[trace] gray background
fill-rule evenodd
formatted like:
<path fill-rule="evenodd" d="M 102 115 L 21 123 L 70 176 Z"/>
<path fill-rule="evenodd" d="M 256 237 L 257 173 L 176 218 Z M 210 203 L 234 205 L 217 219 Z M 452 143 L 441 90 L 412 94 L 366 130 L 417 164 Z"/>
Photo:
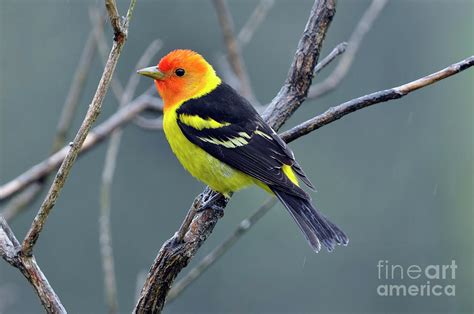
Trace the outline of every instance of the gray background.
<path fill-rule="evenodd" d="M 281 204 L 277 206 L 177 300 L 165 308 L 167 313 L 200 312 L 364 312 L 473 312 L 473 277 L 473 125 L 474 71 L 468 71 L 403 98 L 355 113 L 291 144 L 296 156 L 319 190 L 313 197 L 318 206 L 350 236 L 351 242 L 347 248 L 338 247 L 334 253 L 313 254 Z M 0 182 L 4 183 L 47 156 L 59 114 L 90 27 L 87 8 L 98 1 L 68 1 L 0 0 Z M 285 127 L 294 125 L 348 99 L 400 84 L 435 71 L 472 54 L 474 50 L 474 0 L 397 0 L 389 3 L 364 41 L 350 72 L 336 92 L 314 102 L 306 102 Z M 162 133 L 146 131 L 129 125 L 125 130 L 113 187 L 112 212 L 114 248 L 121 312 L 129 312 L 133 306 L 137 274 L 147 270 L 162 243 L 175 232 L 193 198 L 204 187 L 183 170 L 172 154 Z M 35 249 L 37 260 L 70 313 L 105 313 L 98 242 L 98 193 L 105 149 L 102 144 L 78 161 Z M 211 1 L 163 1 L 139 0 L 116 75 L 123 81 L 127 79 L 139 57 L 150 41 L 158 37 L 166 43 L 159 56 L 175 48 L 190 48 L 198 51 L 214 63 L 216 52 L 225 50 Z M 282 85 L 313 1 L 278 1 L 243 53 L 256 95 L 261 102 L 269 102 Z M 377 295 L 377 261 L 383 260 L 402 265 L 449 264 L 453 258 L 457 262 L 456 297 L 382 297 Z M 10 303 L 2 310 L 9 313 L 42 312 L 39 301 L 31 288 L 16 270 L 2 261 L 0 265 L 0 303 Z M 253 188 L 237 193 L 209 241 L 205 243 L 191 266 L 225 238 L 267 196 L 260 190 Z M 347 40 L 369 1 L 339 1 L 336 15 L 324 45 L 323 57 L 338 43 Z M 77 129 L 91 99 L 102 69 L 101 63 L 96 60 L 74 125 Z M 241 27 L 258 2 L 232 0 L 230 6 L 237 29 Z M 28 228 L 39 205 L 39 201 L 11 224 L 20 238 Z M 109 92 L 99 123 L 115 111 L 116 103 Z M 138 93 L 149 86 L 150 81 L 142 80 Z M 125 12 L 127 1 L 119 1 L 121 12 Z M 331 68 L 322 72 L 320 80 L 330 72 Z"/>

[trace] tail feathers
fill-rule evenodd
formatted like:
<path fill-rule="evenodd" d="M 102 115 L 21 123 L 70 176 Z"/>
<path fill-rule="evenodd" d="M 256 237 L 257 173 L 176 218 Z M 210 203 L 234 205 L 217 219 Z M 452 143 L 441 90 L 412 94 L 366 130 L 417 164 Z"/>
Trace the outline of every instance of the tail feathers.
<path fill-rule="evenodd" d="M 336 244 L 343 245 L 347 245 L 349 240 L 342 230 L 339 229 L 336 225 L 331 222 L 311 204 L 310 200 L 274 189 L 273 191 L 275 194 L 288 210 L 300 228 L 313 250 L 317 252 L 321 249 L 321 243 L 326 247 L 328 251 L 332 251 Z"/>

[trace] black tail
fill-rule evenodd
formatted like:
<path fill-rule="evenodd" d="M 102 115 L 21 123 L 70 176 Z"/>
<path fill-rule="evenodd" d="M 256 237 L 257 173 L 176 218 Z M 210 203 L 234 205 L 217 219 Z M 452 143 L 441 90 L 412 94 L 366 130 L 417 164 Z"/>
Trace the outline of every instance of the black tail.
<path fill-rule="evenodd" d="M 280 190 L 274 189 L 273 191 L 275 194 L 288 210 L 300 228 L 313 250 L 317 252 L 321 249 L 321 243 L 326 247 L 328 251 L 332 251 L 337 243 L 338 244 L 347 245 L 349 240 L 342 230 L 339 229 L 336 225 L 331 222 L 311 204 L 310 200 L 284 192 Z"/>

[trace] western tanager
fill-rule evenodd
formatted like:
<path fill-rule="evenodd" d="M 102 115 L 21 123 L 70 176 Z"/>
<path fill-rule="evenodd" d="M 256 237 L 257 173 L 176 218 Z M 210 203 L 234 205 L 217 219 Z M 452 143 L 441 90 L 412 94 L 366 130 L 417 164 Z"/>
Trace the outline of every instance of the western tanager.
<path fill-rule="evenodd" d="M 299 187 L 298 178 L 311 188 L 315 189 L 295 159 L 293 153 L 284 142 L 260 116 L 251 104 L 217 76 L 212 66 L 199 54 L 190 50 L 174 50 L 161 59 L 158 65 L 138 70 L 139 74 L 153 78 L 157 89 L 164 102 L 163 116 L 163 126 L 166 137 L 173 151 L 181 163 L 193 176 L 207 184 L 214 190 L 227 196 L 231 193 L 252 184 L 256 184 L 276 196 L 289 211 L 313 249 L 318 252 L 322 244 L 331 252 L 337 243 L 345 245 L 349 242 L 347 236 L 312 205 L 310 196 Z"/>

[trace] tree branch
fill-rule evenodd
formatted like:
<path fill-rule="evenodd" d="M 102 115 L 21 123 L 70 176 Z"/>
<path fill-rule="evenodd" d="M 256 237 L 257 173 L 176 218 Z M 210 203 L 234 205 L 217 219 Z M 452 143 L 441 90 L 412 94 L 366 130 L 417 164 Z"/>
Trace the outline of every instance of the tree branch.
<path fill-rule="evenodd" d="M 254 10 L 250 17 L 241 29 L 237 36 L 237 40 L 240 48 L 242 48 L 249 43 L 253 36 L 255 32 L 264 20 L 270 10 L 273 6 L 275 1 L 273 0 L 261 0 L 258 5 Z"/>
<path fill-rule="evenodd" d="M 184 268 L 210 234 L 223 211 L 212 210 L 201 208 L 203 199 L 213 197 L 215 192 L 205 193 L 197 198 L 191 207 L 190 212 L 197 212 L 182 240 L 178 241 L 177 235 L 166 241 L 160 250 L 150 270 L 134 312 L 139 313 L 156 313 L 162 310 L 169 290 L 178 273 Z M 316 0 L 312 8 L 309 19 L 299 43 L 285 84 L 264 113 L 264 118 L 273 128 L 278 129 L 302 103 L 306 97 L 311 81 L 313 71 L 319 57 L 323 39 L 335 12 L 335 0 Z M 215 198 L 214 206 L 224 209 L 228 201 L 221 195 Z"/>
<path fill-rule="evenodd" d="M 271 127 L 278 130 L 284 123 L 299 107 L 306 98 L 316 64 L 319 58 L 322 44 L 331 21 L 335 12 L 335 1 L 322 1 L 316 1 L 311 11 L 310 17 L 300 40 L 291 66 L 286 80 L 276 97 L 272 101 L 265 111 L 262 116 Z"/>
<path fill-rule="evenodd" d="M 96 49 L 96 43 L 94 35 L 98 28 L 102 26 L 102 19 L 97 24 L 93 26 L 89 34 L 80 57 L 72 82 L 59 119 L 55 136 L 52 143 L 51 155 L 63 147 L 65 142 L 78 106 L 92 62 L 94 58 Z M 42 179 L 36 182 L 31 185 L 19 195 L 15 196 L 3 210 L 2 214 L 8 222 L 25 209 L 37 198 L 45 185 L 47 177 Z"/>
<path fill-rule="evenodd" d="M 422 88 L 460 72 L 474 65 L 473 56 L 440 71 L 417 80 L 391 89 L 374 93 L 357 98 L 328 110 L 324 113 L 287 131 L 279 135 L 288 143 L 297 139 L 321 127 L 337 120 L 343 116 L 371 105 L 390 100 L 400 98 L 417 89 Z M 237 242 L 243 234 L 253 227 L 258 220 L 266 214 L 272 205 L 265 203 L 247 219 L 243 220 L 235 231 L 229 238 L 203 258 L 199 264 L 189 271 L 187 275 L 177 282 L 170 291 L 167 299 L 167 303 L 172 301 L 192 283 L 202 275 L 208 268 Z"/>
<path fill-rule="evenodd" d="M 317 64 L 315 68 L 314 73 L 317 74 L 321 71 L 327 66 L 338 56 L 342 54 L 346 51 L 347 46 L 347 42 L 343 42 L 339 44 L 331 51 L 331 53 L 324 58 Z"/>
<path fill-rule="evenodd" d="M 111 134 L 113 130 L 127 123 L 136 117 L 141 112 L 147 108 L 161 105 L 161 100 L 155 97 L 151 96 L 146 92 L 111 116 L 105 121 L 90 131 L 80 150 L 81 154 L 88 151 L 96 145 L 100 143 Z M 22 174 L 1 186 L 0 187 L 0 201 L 7 199 L 19 191 L 23 190 L 32 183 L 43 178 L 58 167 L 64 159 L 69 150 L 69 146 L 65 146 L 56 153 L 27 170 Z"/>
<path fill-rule="evenodd" d="M 272 197 L 267 200 L 253 213 L 248 217 L 240 222 L 238 226 L 230 236 L 221 244 L 214 249 L 201 260 L 201 262 L 187 273 L 184 277 L 174 284 L 168 295 L 166 302 L 169 303 L 173 301 L 180 294 L 192 283 L 197 279 L 211 266 L 221 257 L 246 233 L 277 203 L 276 197 Z"/>
<path fill-rule="evenodd" d="M 474 65 L 474 55 L 465 59 L 439 71 L 416 80 L 387 90 L 380 91 L 356 98 L 329 109 L 323 113 L 298 125 L 287 131 L 282 133 L 281 136 L 286 142 L 290 142 L 315 130 L 321 127 L 337 120 L 348 114 L 375 104 L 391 100 L 400 98 L 414 91 L 432 84 L 470 68 Z"/>
<path fill-rule="evenodd" d="M 119 58 L 126 39 L 127 28 L 121 29 L 119 36 L 116 35 L 113 46 L 110 53 L 109 58 L 104 70 L 96 92 L 87 112 L 83 122 L 77 133 L 65 158 L 64 159 L 44 200 L 37 215 L 33 221 L 32 225 L 25 238 L 22 245 L 22 255 L 29 257 L 32 255 L 32 249 L 36 242 L 50 212 L 54 206 L 83 144 L 93 124 L 100 112 L 103 101 Z M 136 0 L 131 0 L 129 9 L 130 15 L 134 7 Z M 108 10 L 114 30 L 116 31 L 112 15 L 109 6 Z M 106 1 L 106 4 L 115 4 L 115 1 Z"/>
<path fill-rule="evenodd" d="M 94 24 L 89 34 L 85 44 L 76 69 L 71 86 L 69 91 L 58 122 L 56 135 L 53 141 L 53 152 L 55 152 L 62 148 L 64 144 L 71 125 L 85 86 L 87 76 L 90 70 L 95 55 L 97 43 L 95 39 L 95 33 L 99 27 L 102 27 L 103 20 L 100 20 L 95 26 Z"/>
<path fill-rule="evenodd" d="M 120 41 L 121 37 L 125 37 L 126 35 L 127 30 L 125 29 L 125 25 L 122 25 L 120 16 L 119 15 L 117 6 L 115 0 L 105 0 L 105 5 L 107 13 L 109 17 L 110 22 L 113 29 L 114 35 L 114 41 Z M 133 12 L 133 7 L 131 7 L 131 8 Z"/>
<path fill-rule="evenodd" d="M 100 247 L 104 277 L 104 286 L 107 304 L 109 313 L 116 313 L 118 308 L 117 292 L 115 270 L 113 255 L 111 223 L 111 191 L 112 183 L 115 171 L 115 167 L 121 142 L 122 132 L 122 128 L 118 128 L 112 132 L 106 154 L 102 176 L 100 192 L 99 227 Z M 138 85 L 140 77 L 134 71 L 130 77 L 124 90 L 119 99 L 119 109 L 122 108 L 131 101 Z M 161 41 L 155 39 L 148 47 L 138 61 L 134 69 L 139 69 L 148 64 L 152 58 L 162 46 Z"/>
<path fill-rule="evenodd" d="M 3 209 L 0 213 L 0 216 L 2 216 L 9 222 L 26 209 L 29 204 L 30 204 L 38 197 L 44 186 L 44 181 L 46 181 L 46 176 L 44 178 L 29 185 L 17 195 L 14 196 Z"/>
<path fill-rule="evenodd" d="M 234 34 L 234 29 L 232 17 L 229 11 L 227 4 L 225 0 L 213 0 L 213 2 L 224 37 L 224 41 L 226 46 L 228 59 L 233 71 L 238 78 L 240 83 L 239 90 L 241 93 L 253 103 L 255 103 L 255 98 L 251 86 L 250 81 L 240 50 L 239 43 Z"/>
<path fill-rule="evenodd" d="M 45 309 L 49 313 L 66 313 L 66 311 L 38 266 L 32 253 L 33 248 L 43 228 L 49 214 L 54 206 L 69 173 L 90 130 L 93 123 L 101 111 L 101 106 L 109 85 L 114 71 L 127 37 L 128 21 L 131 17 L 136 0 L 131 0 L 127 17 L 120 29 L 120 35 L 115 37 L 114 43 L 92 102 L 69 150 L 65 153 L 65 157 L 45 198 L 38 213 L 33 221 L 32 225 L 21 245 L 16 238 L 4 218 L 0 216 L 0 255 L 9 263 L 13 266 L 19 269 L 35 289 Z M 115 1 L 106 1 L 106 5 L 109 5 L 108 10 L 113 11 L 110 5 L 115 5 Z M 116 28 L 112 15 L 110 15 L 111 19 L 111 24 Z"/>
<path fill-rule="evenodd" d="M 19 254 L 21 247 L 13 232 L 3 217 L 0 216 L 0 256 L 11 265 L 19 270 L 31 284 L 39 297 L 45 309 L 49 313 L 67 313 L 59 298 L 54 291 L 47 280 L 47 279 L 37 264 L 34 256 L 26 257 Z"/>
<path fill-rule="evenodd" d="M 363 39 L 382 10 L 387 2 L 387 0 L 373 0 L 371 4 L 360 19 L 356 27 L 349 40 L 347 50 L 334 70 L 322 83 L 318 83 L 311 87 L 308 96 L 309 99 L 314 99 L 323 96 L 336 88 L 347 74 Z"/>

